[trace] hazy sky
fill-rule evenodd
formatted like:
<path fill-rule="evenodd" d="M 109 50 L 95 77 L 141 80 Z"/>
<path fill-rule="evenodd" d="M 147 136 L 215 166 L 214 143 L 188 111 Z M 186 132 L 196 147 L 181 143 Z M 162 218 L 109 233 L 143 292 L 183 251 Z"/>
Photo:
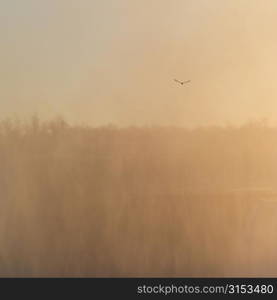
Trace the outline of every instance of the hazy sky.
<path fill-rule="evenodd" d="M 0 37 L 1 41 L 0 62 L 0 117 L 13 116 L 26 116 L 35 112 L 44 118 L 58 114 L 73 122 L 83 122 L 95 125 L 110 123 L 122 125 L 138 124 L 189 125 L 232 122 L 242 122 L 258 118 L 268 118 L 273 121 L 277 120 L 277 0 L 225 0 L 79 0 L 0 0 Z M 193 80 L 186 86 L 180 86 L 174 82 L 173 78 Z"/>

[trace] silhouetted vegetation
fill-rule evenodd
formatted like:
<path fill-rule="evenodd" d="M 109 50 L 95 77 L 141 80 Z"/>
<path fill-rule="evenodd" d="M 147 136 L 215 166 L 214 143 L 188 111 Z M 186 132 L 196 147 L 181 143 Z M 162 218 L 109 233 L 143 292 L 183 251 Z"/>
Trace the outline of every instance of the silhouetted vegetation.
<path fill-rule="evenodd" d="M 245 276 L 277 276 L 275 233 L 277 228 L 275 193 L 274 188 L 277 182 L 277 129 L 261 123 L 248 124 L 241 127 L 205 127 L 193 129 L 166 127 L 140 128 L 136 127 L 120 128 L 113 126 L 94 128 L 82 126 L 71 126 L 61 119 L 42 123 L 36 116 L 30 122 L 24 123 L 10 120 L 2 121 L 0 125 L 0 272 L 1 276 Z"/>

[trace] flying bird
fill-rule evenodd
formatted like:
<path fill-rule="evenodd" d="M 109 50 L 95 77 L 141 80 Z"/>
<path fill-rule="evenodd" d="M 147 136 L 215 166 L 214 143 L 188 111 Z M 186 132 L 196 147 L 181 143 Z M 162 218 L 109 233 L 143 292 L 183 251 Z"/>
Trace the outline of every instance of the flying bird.
<path fill-rule="evenodd" d="M 180 81 L 176 79 L 174 79 L 174 81 L 182 85 L 183 85 L 190 82 L 192 80 Z"/>

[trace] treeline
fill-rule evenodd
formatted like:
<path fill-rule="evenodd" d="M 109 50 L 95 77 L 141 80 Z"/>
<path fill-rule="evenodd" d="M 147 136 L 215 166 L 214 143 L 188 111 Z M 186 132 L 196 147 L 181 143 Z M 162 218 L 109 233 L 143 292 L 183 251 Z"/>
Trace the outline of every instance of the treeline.
<path fill-rule="evenodd" d="M 204 127 L 193 129 L 163 127 L 141 128 L 136 127 L 120 128 L 113 126 L 94 128 L 82 126 L 69 126 L 62 118 L 49 122 L 40 122 L 38 118 L 34 117 L 31 122 L 23 124 L 17 121 L 3 121 L 0 125 L 0 160 L 2 173 L 4 177 L 10 172 L 14 172 L 13 176 L 18 176 L 18 167 L 33 177 L 37 164 L 51 172 L 56 168 L 69 168 L 68 175 L 84 180 L 89 177 L 90 184 L 104 185 L 103 190 L 107 189 L 108 184 L 115 184 L 118 189 L 122 183 L 124 190 L 133 188 L 136 193 L 142 188 L 142 192 L 157 192 L 164 188 L 176 193 L 189 189 L 223 189 L 251 187 L 276 187 L 277 169 L 277 128 L 266 126 L 262 123 L 254 123 L 239 127 Z"/>
<path fill-rule="evenodd" d="M 228 197 L 228 190 L 275 188 L 277 175 L 277 129 L 257 123 L 238 127 L 205 127 L 193 129 L 166 127 L 140 127 L 118 128 L 114 126 L 99 127 L 71 126 L 61 119 L 44 122 L 35 117 L 27 123 L 8 120 L 0 122 L 0 199 L 1 203 L 0 218 L 0 276 L 176 276 L 212 276 L 233 275 L 224 261 L 232 259 L 233 243 L 240 244 L 248 230 L 259 223 L 253 223 L 256 207 L 248 202 L 259 197 L 243 198 L 232 195 Z M 248 242 L 236 258 L 240 269 L 245 259 L 250 259 L 255 273 L 257 265 L 255 258 L 243 254 L 251 243 Z M 275 254 L 268 253 L 262 260 L 260 253 L 259 262 L 268 268 Z M 270 213 L 260 210 L 260 217 Z M 276 233 L 267 231 L 267 237 Z M 271 230 L 275 228 L 271 223 Z"/>

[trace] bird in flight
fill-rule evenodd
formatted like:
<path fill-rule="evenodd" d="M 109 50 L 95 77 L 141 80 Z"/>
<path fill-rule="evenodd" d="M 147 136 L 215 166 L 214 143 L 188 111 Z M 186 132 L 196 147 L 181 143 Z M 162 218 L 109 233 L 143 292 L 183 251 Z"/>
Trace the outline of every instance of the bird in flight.
<path fill-rule="evenodd" d="M 192 80 L 180 81 L 176 79 L 174 79 L 174 81 L 182 85 L 183 85 L 190 82 Z"/>

